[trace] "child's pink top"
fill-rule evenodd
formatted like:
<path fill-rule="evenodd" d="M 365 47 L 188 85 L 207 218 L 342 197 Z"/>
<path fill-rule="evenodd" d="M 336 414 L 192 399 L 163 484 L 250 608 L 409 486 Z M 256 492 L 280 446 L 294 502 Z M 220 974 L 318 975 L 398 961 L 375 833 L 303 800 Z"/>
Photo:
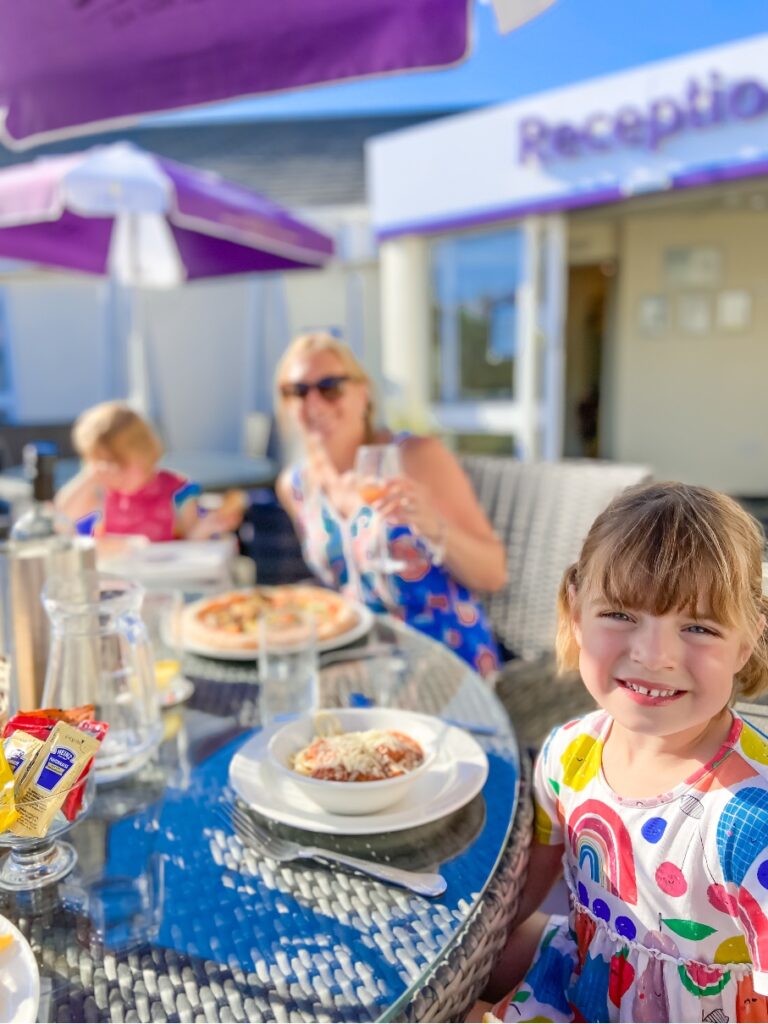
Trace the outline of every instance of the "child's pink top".
<path fill-rule="evenodd" d="M 166 470 L 160 470 L 144 487 L 130 494 L 112 490 L 105 493 L 103 516 L 100 532 L 107 534 L 138 534 L 146 536 L 150 541 L 161 542 L 176 539 L 174 497 L 187 483 L 186 478 Z"/>

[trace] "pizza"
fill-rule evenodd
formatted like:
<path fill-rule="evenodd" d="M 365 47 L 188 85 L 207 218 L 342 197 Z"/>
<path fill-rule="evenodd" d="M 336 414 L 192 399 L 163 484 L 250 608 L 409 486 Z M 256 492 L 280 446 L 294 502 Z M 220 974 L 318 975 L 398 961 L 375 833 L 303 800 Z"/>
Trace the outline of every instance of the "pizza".
<path fill-rule="evenodd" d="M 273 587 L 258 587 L 228 592 L 200 600 L 188 606 L 183 613 L 182 633 L 187 644 L 223 651 L 258 651 L 261 620 L 266 613 L 270 615 L 271 631 L 283 634 L 286 646 L 301 643 L 303 630 L 303 613 L 311 612 L 314 618 L 317 640 L 322 641 L 342 636 L 359 623 L 359 614 L 340 594 L 317 586 L 299 584 Z"/>

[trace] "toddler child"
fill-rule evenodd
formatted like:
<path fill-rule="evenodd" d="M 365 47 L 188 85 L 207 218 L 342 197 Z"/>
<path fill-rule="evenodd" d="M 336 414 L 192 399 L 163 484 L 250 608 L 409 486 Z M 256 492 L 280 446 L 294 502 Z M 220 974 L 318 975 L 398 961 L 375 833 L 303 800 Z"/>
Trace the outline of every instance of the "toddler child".
<path fill-rule="evenodd" d="M 58 508 L 75 522 L 95 520 L 95 534 L 141 534 L 154 542 L 167 541 L 178 538 L 201 539 L 239 527 L 244 508 L 241 500 L 231 500 L 203 517 L 199 517 L 197 499 L 201 489 L 180 475 L 158 467 L 163 450 L 158 437 L 148 422 L 123 402 L 109 401 L 92 407 L 79 416 L 73 428 L 73 445 L 85 464 L 81 472 L 57 493 L 55 501 Z"/>

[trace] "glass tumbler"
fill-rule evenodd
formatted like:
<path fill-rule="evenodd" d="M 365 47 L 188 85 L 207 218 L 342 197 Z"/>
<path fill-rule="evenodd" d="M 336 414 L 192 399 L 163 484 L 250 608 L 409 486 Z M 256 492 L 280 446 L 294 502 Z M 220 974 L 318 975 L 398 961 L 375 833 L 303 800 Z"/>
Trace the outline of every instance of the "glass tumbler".
<path fill-rule="evenodd" d="M 309 612 L 287 612 L 273 611 L 265 614 L 260 621 L 259 652 L 259 709 L 262 726 L 277 725 L 317 708 L 319 703 L 319 686 L 314 615 Z"/>
<path fill-rule="evenodd" d="M 181 619 L 183 608 L 183 593 L 178 590 L 162 590 L 146 589 L 142 605 L 142 618 L 146 626 L 149 640 L 152 649 L 157 697 L 160 707 L 170 707 L 188 698 L 194 690 L 193 684 L 183 675 L 181 661 Z"/>

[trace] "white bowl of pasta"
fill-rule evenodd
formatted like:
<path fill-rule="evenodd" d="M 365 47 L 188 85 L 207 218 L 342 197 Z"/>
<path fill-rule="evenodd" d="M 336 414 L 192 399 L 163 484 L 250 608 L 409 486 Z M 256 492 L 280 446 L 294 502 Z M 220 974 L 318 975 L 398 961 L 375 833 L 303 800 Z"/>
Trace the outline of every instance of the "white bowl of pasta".
<path fill-rule="evenodd" d="M 335 708 L 304 715 L 278 728 L 268 742 L 268 757 L 275 770 L 301 790 L 304 795 L 328 812 L 351 815 L 375 813 L 400 801 L 419 777 L 428 771 L 437 755 L 441 734 L 446 730 L 443 722 L 429 716 L 397 709 L 373 708 L 347 709 Z"/>

